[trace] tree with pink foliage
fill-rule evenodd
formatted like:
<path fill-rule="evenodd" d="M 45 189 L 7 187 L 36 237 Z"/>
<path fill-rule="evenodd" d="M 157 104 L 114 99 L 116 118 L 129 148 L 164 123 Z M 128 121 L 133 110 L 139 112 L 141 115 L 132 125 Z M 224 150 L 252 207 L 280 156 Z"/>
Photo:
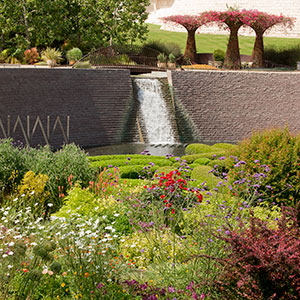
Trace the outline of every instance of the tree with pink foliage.
<path fill-rule="evenodd" d="M 264 52 L 263 37 L 264 33 L 275 25 L 281 25 L 286 27 L 290 29 L 294 26 L 294 18 L 285 17 L 281 15 L 275 15 L 269 14 L 255 10 L 248 10 L 244 16 L 242 22 L 252 28 L 255 32 L 256 36 L 253 51 L 251 56 L 251 60 L 254 64 L 254 66 L 259 67 L 264 67 L 264 61 L 263 56 Z"/>
<path fill-rule="evenodd" d="M 224 67 L 228 69 L 239 69 L 241 64 L 239 47 L 238 36 L 238 32 L 240 28 L 244 25 L 244 18 L 246 13 L 246 9 L 241 11 L 233 9 L 228 9 L 230 10 L 222 12 L 214 11 L 210 11 L 200 14 L 200 18 L 204 20 L 205 24 L 210 23 L 215 23 L 219 25 L 219 27 L 224 28 L 230 31 L 230 34 L 228 42 L 227 49 L 224 62 Z"/>
<path fill-rule="evenodd" d="M 199 27 L 200 27 L 205 24 L 200 16 L 190 15 L 174 15 L 166 17 L 162 19 L 166 22 L 171 22 L 182 26 L 187 30 L 188 34 L 188 35 L 184 57 L 185 59 L 189 59 L 192 63 L 197 61 L 196 60 L 196 49 L 195 34 Z"/>

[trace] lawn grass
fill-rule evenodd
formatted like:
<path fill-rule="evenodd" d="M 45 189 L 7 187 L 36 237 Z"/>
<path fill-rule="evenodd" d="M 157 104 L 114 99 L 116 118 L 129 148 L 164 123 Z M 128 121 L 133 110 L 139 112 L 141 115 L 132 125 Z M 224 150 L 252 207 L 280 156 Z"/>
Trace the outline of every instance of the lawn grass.
<path fill-rule="evenodd" d="M 228 35 L 204 34 L 196 34 L 197 53 L 212 53 L 216 49 L 223 49 L 225 52 L 226 48 L 228 39 Z M 148 24 L 149 31 L 148 35 L 147 40 L 159 40 L 165 43 L 170 43 L 168 42 L 177 43 L 181 48 L 183 52 L 186 44 L 187 34 L 183 32 L 175 32 L 171 31 L 161 30 L 159 25 Z M 295 44 L 299 44 L 300 40 L 296 38 L 286 38 L 268 37 L 264 37 L 264 43 L 265 47 L 272 46 L 289 46 Z M 252 50 L 254 43 L 254 36 L 239 36 L 240 54 L 251 55 Z"/>

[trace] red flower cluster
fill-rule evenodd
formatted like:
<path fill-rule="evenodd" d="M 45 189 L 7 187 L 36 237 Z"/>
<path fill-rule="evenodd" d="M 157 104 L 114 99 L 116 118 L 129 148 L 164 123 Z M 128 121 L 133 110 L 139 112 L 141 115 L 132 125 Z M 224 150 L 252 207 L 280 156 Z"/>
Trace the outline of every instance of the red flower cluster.
<path fill-rule="evenodd" d="M 157 184 L 152 184 L 149 188 L 152 193 L 157 197 L 155 198 L 160 198 L 164 203 L 165 208 L 171 208 L 175 204 L 179 202 L 184 202 L 186 198 L 190 197 L 190 193 L 196 194 L 199 203 L 202 201 L 203 197 L 198 190 L 190 190 L 187 185 L 187 180 L 183 178 L 182 173 L 176 170 L 168 173 L 169 174 L 162 173 L 162 177 L 156 174 L 155 177 L 160 179 Z M 174 214 L 176 210 L 172 209 L 171 213 Z M 144 188 L 148 188 L 146 185 Z"/>

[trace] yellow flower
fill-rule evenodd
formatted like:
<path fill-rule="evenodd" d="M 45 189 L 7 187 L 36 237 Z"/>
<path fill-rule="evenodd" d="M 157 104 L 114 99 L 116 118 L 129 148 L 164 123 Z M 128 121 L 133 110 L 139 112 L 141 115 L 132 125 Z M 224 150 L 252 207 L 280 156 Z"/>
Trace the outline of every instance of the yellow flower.
<path fill-rule="evenodd" d="M 65 285 L 67 284 L 63 283 L 62 282 L 61 287 L 65 287 Z"/>

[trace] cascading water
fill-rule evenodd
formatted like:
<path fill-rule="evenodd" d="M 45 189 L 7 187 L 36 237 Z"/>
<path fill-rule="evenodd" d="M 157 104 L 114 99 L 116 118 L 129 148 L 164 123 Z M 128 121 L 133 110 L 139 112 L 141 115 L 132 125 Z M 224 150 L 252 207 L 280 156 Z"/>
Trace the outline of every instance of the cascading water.
<path fill-rule="evenodd" d="M 148 142 L 151 144 L 175 144 L 176 142 L 167 106 L 163 97 L 161 82 L 157 79 L 146 79 L 136 78 L 135 82 L 137 89 L 137 96 L 140 103 L 140 109 L 141 119 L 143 120 L 145 129 L 147 134 Z"/>

